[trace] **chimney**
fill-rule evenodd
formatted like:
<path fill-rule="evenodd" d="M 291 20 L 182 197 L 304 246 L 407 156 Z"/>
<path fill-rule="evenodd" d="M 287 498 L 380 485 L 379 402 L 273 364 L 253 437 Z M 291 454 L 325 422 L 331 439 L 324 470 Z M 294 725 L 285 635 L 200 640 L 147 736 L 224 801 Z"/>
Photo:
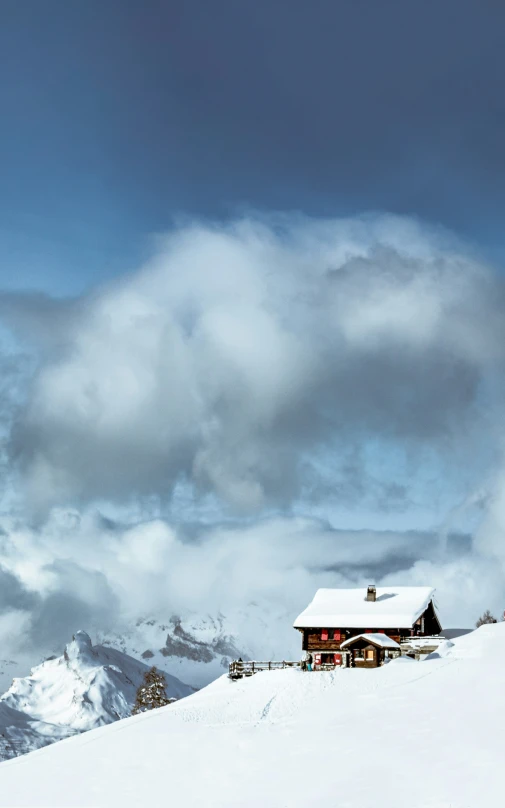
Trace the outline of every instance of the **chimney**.
<path fill-rule="evenodd" d="M 367 587 L 367 591 L 366 600 L 369 602 L 375 602 L 376 600 L 376 588 L 374 585 L 370 585 Z"/>

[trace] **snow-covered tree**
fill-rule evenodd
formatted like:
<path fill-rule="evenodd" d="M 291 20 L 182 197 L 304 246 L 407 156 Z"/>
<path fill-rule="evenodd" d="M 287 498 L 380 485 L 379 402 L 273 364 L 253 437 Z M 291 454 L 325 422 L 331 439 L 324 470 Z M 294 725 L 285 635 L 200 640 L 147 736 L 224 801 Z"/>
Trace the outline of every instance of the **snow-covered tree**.
<path fill-rule="evenodd" d="M 156 667 L 153 667 L 146 672 L 143 681 L 137 691 L 135 704 L 132 711 L 133 715 L 171 704 L 176 699 L 169 699 L 166 694 L 166 682 L 164 672 L 158 671 Z"/>
<path fill-rule="evenodd" d="M 489 610 L 486 610 L 479 618 L 476 623 L 477 628 L 485 624 L 497 623 L 497 619 L 491 614 Z"/>

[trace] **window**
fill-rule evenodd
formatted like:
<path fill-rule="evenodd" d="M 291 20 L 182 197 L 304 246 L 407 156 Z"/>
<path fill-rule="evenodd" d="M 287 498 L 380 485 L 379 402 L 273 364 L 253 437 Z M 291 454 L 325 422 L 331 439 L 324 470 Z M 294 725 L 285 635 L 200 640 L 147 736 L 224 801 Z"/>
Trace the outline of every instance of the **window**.
<path fill-rule="evenodd" d="M 328 639 L 328 629 L 323 629 L 321 633 L 321 641 L 327 641 Z"/>

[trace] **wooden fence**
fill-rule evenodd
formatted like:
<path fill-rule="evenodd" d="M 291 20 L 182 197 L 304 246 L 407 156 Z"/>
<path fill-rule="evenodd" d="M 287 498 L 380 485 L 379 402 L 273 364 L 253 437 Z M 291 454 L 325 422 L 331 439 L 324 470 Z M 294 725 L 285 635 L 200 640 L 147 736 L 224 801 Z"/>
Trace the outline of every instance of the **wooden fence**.
<path fill-rule="evenodd" d="M 270 661 L 266 662 L 234 660 L 229 665 L 229 678 L 234 680 L 250 676 L 262 671 L 269 671 L 288 668 L 300 668 L 302 663 L 299 661 Z"/>

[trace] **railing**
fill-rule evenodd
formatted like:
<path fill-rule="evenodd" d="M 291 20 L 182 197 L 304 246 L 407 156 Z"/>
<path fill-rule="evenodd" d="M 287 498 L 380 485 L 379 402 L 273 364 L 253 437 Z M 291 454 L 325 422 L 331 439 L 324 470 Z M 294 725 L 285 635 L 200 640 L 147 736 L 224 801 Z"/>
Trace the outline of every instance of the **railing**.
<path fill-rule="evenodd" d="M 427 644 L 441 643 L 447 640 L 443 635 L 414 635 L 412 636 L 407 636 L 402 640 L 400 644 L 419 643 L 423 642 Z"/>
<path fill-rule="evenodd" d="M 234 660 L 229 665 L 229 678 L 234 679 L 251 676 L 262 671 L 269 671 L 288 668 L 299 668 L 303 664 L 299 661 L 270 661 L 266 662 Z"/>

